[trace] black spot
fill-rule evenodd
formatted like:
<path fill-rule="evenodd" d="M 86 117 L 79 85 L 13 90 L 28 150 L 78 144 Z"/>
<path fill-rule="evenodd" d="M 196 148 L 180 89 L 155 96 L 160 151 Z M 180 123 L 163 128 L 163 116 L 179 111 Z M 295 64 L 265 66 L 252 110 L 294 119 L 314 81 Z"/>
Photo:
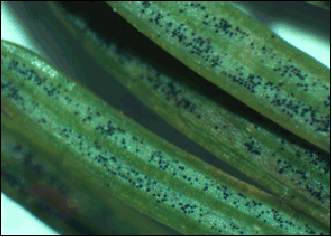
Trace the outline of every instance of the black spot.
<path fill-rule="evenodd" d="M 255 155 L 261 155 L 261 150 L 258 146 L 258 144 L 256 144 L 254 140 L 249 141 L 251 142 L 244 143 L 245 147 L 246 147 L 247 151 Z"/>

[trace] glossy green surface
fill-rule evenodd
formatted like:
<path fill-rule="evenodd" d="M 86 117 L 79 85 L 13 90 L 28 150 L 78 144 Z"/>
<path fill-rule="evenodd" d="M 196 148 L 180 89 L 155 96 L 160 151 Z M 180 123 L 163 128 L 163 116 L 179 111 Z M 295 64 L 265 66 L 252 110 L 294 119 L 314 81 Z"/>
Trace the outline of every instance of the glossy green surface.
<path fill-rule="evenodd" d="M 78 235 L 82 234 L 89 235 L 132 235 L 136 234 L 163 235 L 171 235 L 176 233 L 168 228 L 137 212 L 120 201 L 113 195 L 108 199 L 105 200 L 104 196 L 109 196 L 108 192 L 86 186 L 78 180 L 70 179 L 70 175 L 62 175 L 63 171 L 56 166 L 50 161 L 58 158 L 42 152 L 38 149 L 34 149 L 28 142 L 21 138 L 19 134 L 12 133 L 2 127 L 1 134 L 1 170 L 2 190 L 17 201 L 21 203 L 43 220 L 62 234 L 71 235 Z"/>
<path fill-rule="evenodd" d="M 26 139 L 30 139 L 33 145 L 57 158 L 50 161 L 71 177 L 90 187 L 99 187 L 109 191 L 127 204 L 182 233 L 219 233 L 250 234 L 303 233 L 318 234 L 327 230 L 312 220 L 300 215 L 274 198 L 221 172 L 160 139 L 112 108 L 76 83 L 66 78 L 34 54 L 16 45 L 2 41 L 2 58 L 1 77 L 2 89 L 1 98 L 4 105 L 2 115 L 2 125 L 8 129 L 19 133 Z"/>
<path fill-rule="evenodd" d="M 109 3 L 117 13 L 123 16 L 126 20 L 176 58 L 185 64 L 191 69 L 244 103 L 298 136 L 303 138 L 328 152 L 330 148 L 330 87 L 329 70 L 324 66 L 285 42 L 267 28 L 243 13 L 231 4 L 226 2 L 198 2 L 180 1 L 150 2 L 130 1 L 122 2 L 110 1 Z"/>
<path fill-rule="evenodd" d="M 216 156 L 241 171 L 261 185 L 298 209 L 329 225 L 330 215 L 330 195 L 328 155 L 311 148 L 301 146 L 274 130 L 276 127 L 268 127 L 243 113 L 237 113 L 233 106 L 243 109 L 239 104 L 229 102 L 230 98 L 222 94 L 215 98 L 211 98 L 206 91 L 202 90 L 196 78 L 189 78 L 193 75 L 177 73 L 167 70 L 153 61 L 153 55 L 147 52 L 143 54 L 139 48 L 131 45 L 130 38 L 126 41 L 123 37 L 127 32 L 123 33 L 114 29 L 112 34 L 107 38 L 100 32 L 95 32 L 86 24 L 95 25 L 89 17 L 91 12 L 84 17 L 76 17 L 85 13 L 77 11 L 75 16 L 54 5 L 54 11 L 72 33 L 84 46 L 96 60 L 107 69 L 111 76 L 124 85 L 146 105 L 162 117 L 166 119 L 169 124 L 175 127 Z M 112 19 L 110 15 L 104 18 Z M 134 40 L 140 40 L 136 36 Z"/>

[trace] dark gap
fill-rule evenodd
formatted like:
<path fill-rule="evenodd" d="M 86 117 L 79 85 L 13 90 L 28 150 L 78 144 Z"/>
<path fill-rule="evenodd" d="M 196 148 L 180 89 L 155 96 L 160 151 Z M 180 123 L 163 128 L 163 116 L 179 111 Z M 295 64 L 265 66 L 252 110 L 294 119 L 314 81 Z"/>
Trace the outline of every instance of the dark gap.
<path fill-rule="evenodd" d="M 137 31 L 134 27 L 130 25 L 121 17 L 112 10 L 106 3 L 100 2 L 87 3 L 83 4 L 78 4 L 74 2 L 66 2 L 62 5 L 71 12 L 82 17 L 87 21 L 90 28 L 104 39 L 112 41 L 121 48 L 128 50 L 134 54 L 142 57 L 159 70 L 174 77 L 182 81 L 195 90 L 197 90 L 217 103 L 228 110 L 258 124 L 263 127 L 280 135 L 286 139 L 300 146 L 306 147 L 325 156 L 329 156 L 325 152 L 304 140 L 292 134 L 275 123 L 261 115 L 216 86 L 192 71 L 172 56 L 163 50 L 149 39 Z M 306 4 L 302 5 L 293 2 L 292 5 L 305 9 L 311 7 Z M 286 9 L 285 5 L 282 9 Z M 105 22 L 110 23 L 105 25 Z M 269 4 L 273 3 L 266 3 L 265 5 Z M 180 78 L 178 75 L 182 75 Z M 329 160 L 329 157 L 325 157 Z"/>

